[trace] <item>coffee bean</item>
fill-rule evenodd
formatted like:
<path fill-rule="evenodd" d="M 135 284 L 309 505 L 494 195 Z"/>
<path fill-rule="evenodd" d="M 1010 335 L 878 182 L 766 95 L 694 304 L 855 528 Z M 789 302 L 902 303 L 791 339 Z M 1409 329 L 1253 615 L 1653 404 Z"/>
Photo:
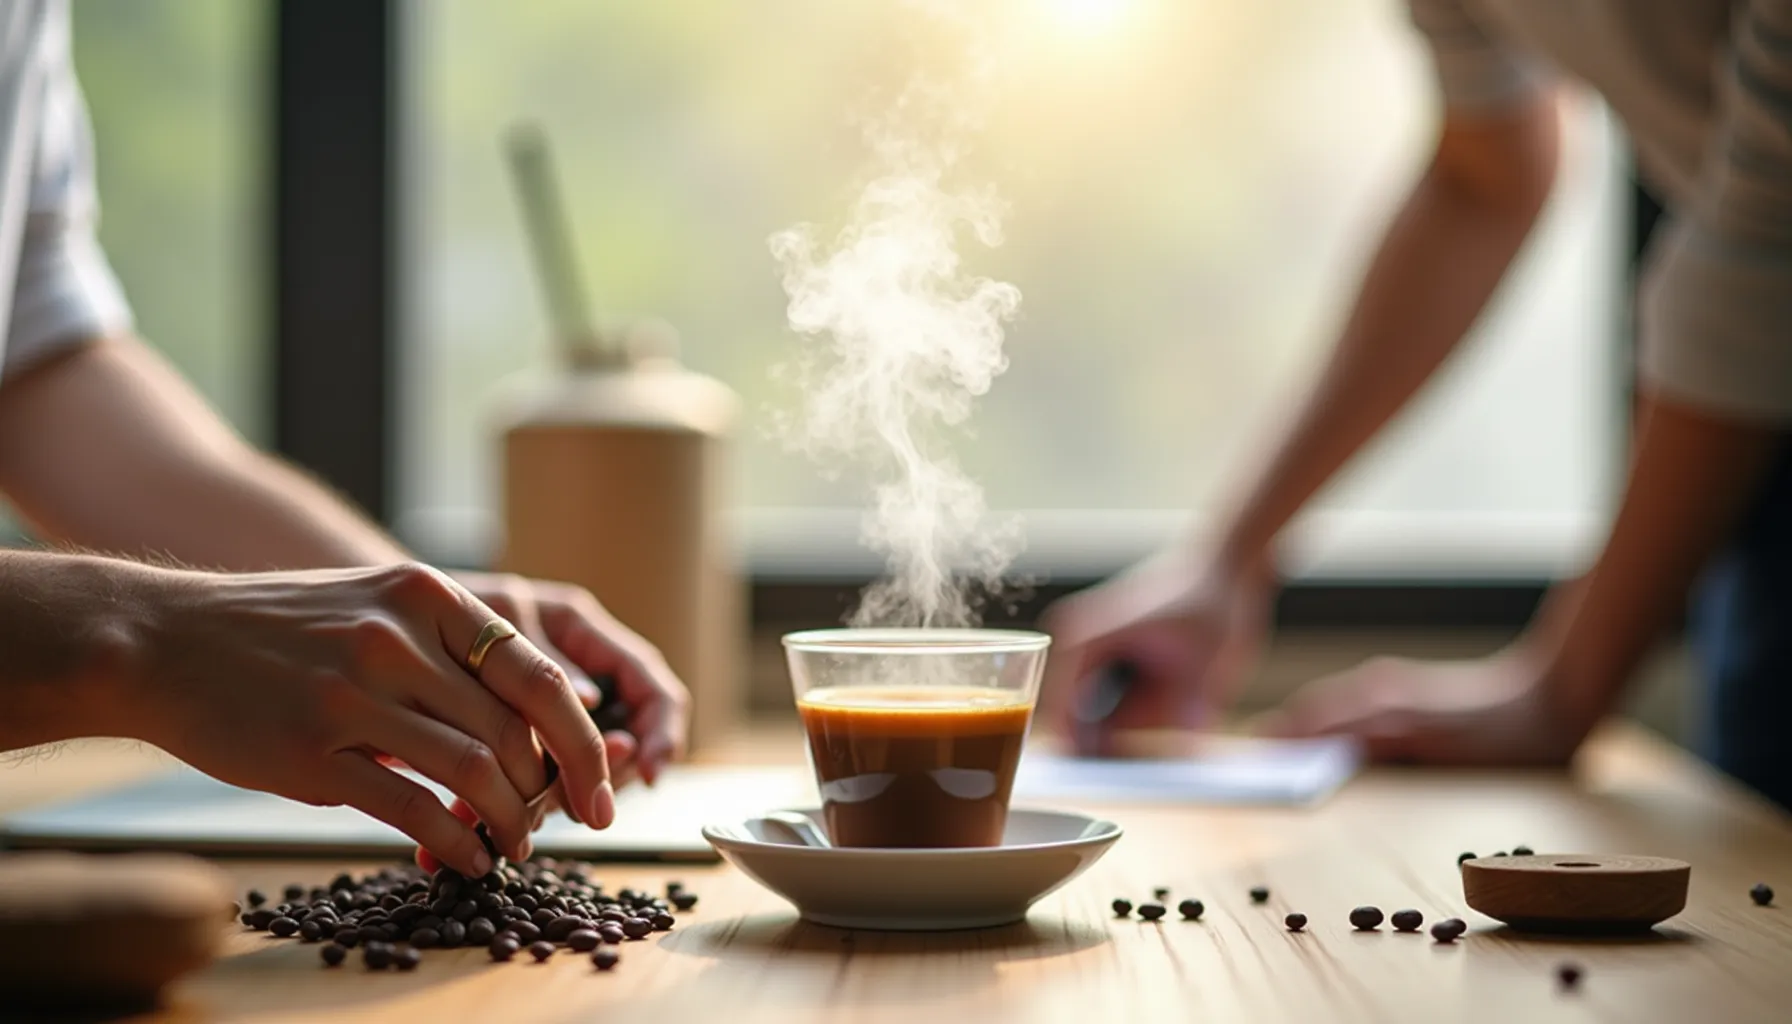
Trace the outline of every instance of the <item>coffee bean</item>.
<path fill-rule="evenodd" d="M 392 964 L 393 948 L 385 943 L 375 942 L 366 945 L 363 949 L 363 958 L 365 966 L 371 970 L 384 970 Z"/>
<path fill-rule="evenodd" d="M 529 921 L 530 917 L 530 913 L 514 906 L 504 908 L 503 914 L 505 919 L 513 921 Z"/>
<path fill-rule="evenodd" d="M 539 962 L 544 961 L 553 955 L 556 949 L 555 944 L 543 940 L 533 943 L 528 947 L 528 951 L 532 957 Z"/>
<path fill-rule="evenodd" d="M 466 944 L 474 946 L 487 946 L 496 935 L 497 929 L 493 922 L 485 918 L 476 918 L 466 926 Z"/>
<path fill-rule="evenodd" d="M 501 910 L 504 905 L 504 897 L 496 893 L 490 892 L 481 892 L 474 902 L 479 915 L 488 915 Z"/>
<path fill-rule="evenodd" d="M 1308 921 L 1307 916 L 1301 913 L 1291 913 L 1285 916 L 1284 922 L 1287 929 L 1292 932 L 1299 932 L 1303 930 Z"/>
<path fill-rule="evenodd" d="M 1352 910 L 1349 915 L 1349 921 L 1354 928 L 1365 931 L 1376 929 L 1383 922 L 1383 912 L 1378 908 L 1371 906 L 1361 906 Z"/>
<path fill-rule="evenodd" d="M 530 918 L 537 926 L 545 929 L 550 923 L 562 915 L 557 911 L 542 906 L 532 913 Z"/>
<path fill-rule="evenodd" d="M 303 942 L 317 942 L 323 938 L 322 926 L 318 920 L 308 919 L 298 924 L 298 934 Z"/>
<path fill-rule="evenodd" d="M 601 921 L 613 922 L 618 924 L 627 919 L 629 915 L 621 911 L 612 908 L 608 908 L 600 912 L 599 919 Z"/>
<path fill-rule="evenodd" d="M 1260 904 L 1264 903 L 1270 898 L 1270 892 L 1267 887 L 1259 886 L 1249 889 L 1249 896 L 1253 903 Z"/>
<path fill-rule="evenodd" d="M 462 899 L 453 906 L 451 913 L 452 918 L 463 923 L 469 921 L 479 914 L 478 904 L 472 899 Z"/>
<path fill-rule="evenodd" d="M 584 922 L 580 919 L 571 915 L 563 915 L 554 919 L 541 928 L 541 937 L 547 941 L 556 942 L 564 942 L 570 934 L 581 927 Z"/>
<path fill-rule="evenodd" d="M 1415 909 L 1406 909 L 1394 912 L 1391 916 L 1390 920 L 1395 930 L 1403 932 L 1416 932 L 1423 924 L 1423 914 Z"/>
<path fill-rule="evenodd" d="M 1751 889 L 1749 894 L 1754 903 L 1760 906 L 1766 906 L 1772 904 L 1774 897 L 1774 891 L 1770 886 L 1764 883 L 1756 883 Z"/>
<path fill-rule="evenodd" d="M 533 913 L 539 906 L 535 897 L 527 892 L 519 892 L 513 896 L 513 905 L 529 913 Z"/>
<path fill-rule="evenodd" d="M 304 899 L 307 891 L 305 886 L 297 884 L 288 884 L 283 891 L 283 898 L 289 903 Z"/>
<path fill-rule="evenodd" d="M 331 967 L 340 966 L 347 957 L 348 951 L 346 947 L 333 943 L 323 945 L 320 951 L 320 957 L 325 965 Z"/>
<path fill-rule="evenodd" d="M 1154 899 L 1160 902 L 1165 901 L 1169 898 L 1171 891 L 1170 887 L 1164 887 L 1160 886 L 1153 889 L 1153 895 Z"/>
<path fill-rule="evenodd" d="M 274 919 L 267 925 L 267 930 L 275 936 L 284 938 L 290 937 L 298 933 L 301 927 L 300 923 L 291 917 L 281 916 Z"/>
<path fill-rule="evenodd" d="M 596 948 L 600 943 L 600 936 L 596 931 L 589 929 L 580 929 L 572 932 L 566 937 L 566 943 L 568 947 L 577 952 L 588 952 Z"/>
<path fill-rule="evenodd" d="M 467 926 L 457 920 L 451 920 L 444 923 L 440 931 L 440 937 L 441 945 L 445 948 L 457 948 L 465 942 L 467 934 Z"/>
<path fill-rule="evenodd" d="M 1583 969 L 1578 965 L 1571 962 L 1564 962 L 1556 967 L 1556 976 L 1562 988 L 1570 990 L 1577 988 L 1583 976 Z"/>
<path fill-rule="evenodd" d="M 416 948 L 406 947 L 395 950 L 393 956 L 393 964 L 400 971 L 411 971 L 421 964 L 422 955 Z"/>
<path fill-rule="evenodd" d="M 488 949 L 492 961 L 503 962 L 510 960 L 516 953 L 520 947 L 514 936 L 507 933 L 496 936 L 491 942 Z"/>
<path fill-rule="evenodd" d="M 1155 902 L 1142 903 L 1138 908 L 1138 914 L 1144 921 L 1157 921 L 1166 915 L 1166 909 L 1163 904 Z"/>
<path fill-rule="evenodd" d="M 541 937 L 541 929 L 529 921 L 514 921 L 505 929 L 517 937 L 519 942 L 526 945 L 535 941 Z"/>
<path fill-rule="evenodd" d="M 1430 933 L 1435 940 L 1441 943 L 1449 943 L 1465 934 L 1467 929 L 1465 922 L 1456 918 L 1449 918 L 1437 922 L 1430 928 Z"/>
<path fill-rule="evenodd" d="M 652 923 L 644 918 L 632 917 L 625 920 L 621 926 L 626 938 L 638 940 L 643 938 L 652 931 Z"/>
<path fill-rule="evenodd" d="M 610 971 L 619 963 L 620 955 L 618 951 L 610 946 L 601 946 L 591 953 L 591 961 L 596 968 L 601 971 Z"/>
<path fill-rule="evenodd" d="M 674 906 L 680 912 L 690 911 L 698 901 L 698 897 L 696 893 L 682 892 L 670 898 Z"/>
<path fill-rule="evenodd" d="M 1508 857 L 1508 853 L 1505 851 L 1497 851 L 1489 856 L 1496 858 Z"/>
<path fill-rule="evenodd" d="M 379 907 L 390 912 L 404 905 L 403 899 L 399 896 L 388 893 L 380 898 Z"/>
<path fill-rule="evenodd" d="M 666 883 L 665 888 L 666 896 L 669 899 L 685 889 L 685 885 L 682 881 L 672 880 Z"/>
<path fill-rule="evenodd" d="M 337 876 L 329 883 L 328 888 L 332 893 L 339 891 L 351 891 L 356 887 L 354 879 L 348 873 L 342 873 Z"/>
<path fill-rule="evenodd" d="M 1112 901 L 1111 906 L 1116 916 L 1124 918 L 1130 915 L 1133 910 L 1133 905 L 1131 901 L 1123 898 L 1117 898 Z"/>
<path fill-rule="evenodd" d="M 655 931 L 668 931 L 672 929 L 676 923 L 676 919 L 671 915 L 662 911 L 655 914 L 649 919 Z"/>
<path fill-rule="evenodd" d="M 603 942 L 611 944 L 621 944 L 626 938 L 626 934 L 621 925 L 612 923 L 605 923 L 598 928 L 598 933 Z"/>
<path fill-rule="evenodd" d="M 264 893 L 257 889 L 251 889 L 246 894 L 246 902 L 252 908 L 259 908 L 267 902 L 267 897 Z"/>
<path fill-rule="evenodd" d="M 429 913 L 425 913 L 414 921 L 411 926 L 413 930 L 426 928 L 439 932 L 445 922 L 443 918 Z"/>
<path fill-rule="evenodd" d="M 1457 863 L 1459 866 L 1469 860 L 1477 858 L 1475 854 L 1471 852 L 1460 853 L 1457 859 Z"/>
<path fill-rule="evenodd" d="M 346 926 L 338 929 L 333 938 L 335 943 L 348 948 L 354 948 L 360 942 L 359 930 L 353 927 Z"/>
<path fill-rule="evenodd" d="M 249 912 L 243 916 L 243 920 L 246 925 L 255 930 L 267 930 L 273 922 L 280 916 L 270 909 L 266 908 L 260 908 Z"/>
<path fill-rule="evenodd" d="M 1178 912 L 1185 920 L 1198 921 L 1204 913 L 1204 904 L 1198 899 L 1184 899 L 1178 905 Z"/>
<path fill-rule="evenodd" d="M 419 927 L 410 934 L 409 941 L 412 946 L 419 949 L 427 949 L 441 945 L 441 935 L 435 928 Z"/>
<path fill-rule="evenodd" d="M 436 916 L 446 919 L 451 918 L 459 901 L 449 897 L 438 897 L 429 906 L 429 911 Z"/>
<path fill-rule="evenodd" d="M 1513 856 L 1531 856 L 1534 852 L 1530 847 L 1522 845 L 1514 847 L 1511 852 Z"/>

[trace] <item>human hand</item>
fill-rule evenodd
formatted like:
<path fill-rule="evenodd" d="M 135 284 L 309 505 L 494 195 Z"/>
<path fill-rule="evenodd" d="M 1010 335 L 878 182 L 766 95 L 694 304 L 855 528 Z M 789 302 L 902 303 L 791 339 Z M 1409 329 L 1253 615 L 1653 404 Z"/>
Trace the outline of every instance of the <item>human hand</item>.
<path fill-rule="evenodd" d="M 561 766 L 570 812 L 594 827 L 607 827 L 615 814 L 604 744 L 563 669 L 522 635 L 492 645 L 476 677 L 463 666 L 478 633 L 497 614 L 449 577 L 425 566 L 405 564 L 375 568 L 235 575 L 150 571 L 127 597 L 145 607 L 146 635 L 135 688 L 138 735 L 220 780 L 315 804 L 353 806 L 405 832 L 446 864 L 477 875 L 491 869 L 491 858 L 467 821 L 442 805 L 431 792 L 381 762 L 393 758 L 453 791 L 487 824 L 497 849 L 506 856 L 525 857 L 535 818 L 526 805 L 546 784 L 538 738 Z"/>
<path fill-rule="evenodd" d="M 1274 581 L 1266 567 L 1228 568 L 1203 563 L 1181 551 L 1168 551 L 1109 581 L 1061 600 L 1047 610 L 1041 624 L 1055 639 L 1041 691 L 1045 714 L 1067 729 L 1076 751 L 1086 756 L 1110 755 L 1115 730 L 1157 728 L 1196 729 L 1208 724 L 1230 701 L 1261 648 L 1269 616 Z M 1076 707 L 1086 696 L 1098 670 L 1125 661 L 1136 672 L 1126 697 L 1099 730 L 1071 728 Z"/>
<path fill-rule="evenodd" d="M 1546 655 L 1523 639 L 1506 650 L 1482 659 L 1436 662 L 1384 657 L 1372 659 L 1347 671 L 1309 683 L 1259 722 L 1260 732 L 1289 737 L 1344 735 L 1358 737 L 1373 760 L 1463 765 L 1561 765 L 1569 760 L 1594 723 L 1567 712 Z"/>

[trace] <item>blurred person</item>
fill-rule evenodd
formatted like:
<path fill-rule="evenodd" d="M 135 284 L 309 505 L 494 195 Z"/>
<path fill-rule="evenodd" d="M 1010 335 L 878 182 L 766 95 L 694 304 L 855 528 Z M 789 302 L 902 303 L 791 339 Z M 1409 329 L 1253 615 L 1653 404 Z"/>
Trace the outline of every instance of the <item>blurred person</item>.
<path fill-rule="evenodd" d="M 314 804 L 353 806 L 403 831 L 438 859 L 462 871 L 484 873 L 492 860 L 468 822 L 483 819 L 504 856 L 524 857 L 545 805 L 525 806 L 548 786 L 543 746 L 561 767 L 554 800 L 590 827 L 607 827 L 614 814 L 614 787 L 638 775 L 650 783 L 684 743 L 686 691 L 652 646 L 611 618 L 589 593 L 571 585 L 484 574 L 449 575 L 415 563 L 399 544 L 314 480 L 246 444 L 165 361 L 134 337 L 128 307 L 97 241 L 90 125 L 71 63 L 67 0 L 0 2 L 0 403 L 0 490 L 36 534 L 58 548 L 106 554 L 0 551 L 0 751 L 89 735 L 147 740 L 216 778 Z M 629 731 L 600 736 L 585 708 L 597 699 L 588 676 L 612 675 L 633 714 Z M 459 796 L 453 809 L 395 770 L 400 761 Z"/>
<path fill-rule="evenodd" d="M 1781 444 L 1792 410 L 1792 0 L 1704 0 L 1643 4 L 1609 0 L 1409 0 L 1412 19 L 1428 47 L 1445 109 L 1430 162 L 1385 231 L 1328 362 L 1276 444 L 1244 477 L 1238 498 L 1211 538 L 1178 544 L 1102 585 L 1063 600 L 1046 614 L 1058 649 L 1048 669 L 1048 700 L 1069 709 L 1105 664 L 1130 663 L 1137 682 L 1110 722 L 1111 727 L 1201 727 L 1226 707 L 1260 651 L 1278 583 L 1274 543 L 1293 515 L 1402 408 L 1455 349 L 1533 227 L 1551 189 L 1558 159 L 1558 83 L 1575 77 L 1599 91 L 1628 128 L 1645 181 L 1663 196 L 1668 217 L 1650 249 L 1639 295 L 1639 375 L 1633 444 L 1623 500 L 1598 558 L 1580 578 L 1557 585 L 1517 641 L 1488 658 L 1446 663 L 1382 657 L 1304 687 L 1269 717 L 1268 730 L 1287 735 L 1355 734 L 1375 758 L 1433 763 L 1562 764 L 1618 700 L 1641 659 L 1697 590 L 1692 624 L 1703 669 L 1704 754 L 1721 768 L 1779 802 L 1792 807 L 1792 749 L 1782 736 L 1792 700 L 1792 460 Z M 1077 741 L 1086 753 L 1101 752 L 1112 736 L 1097 729 Z"/>

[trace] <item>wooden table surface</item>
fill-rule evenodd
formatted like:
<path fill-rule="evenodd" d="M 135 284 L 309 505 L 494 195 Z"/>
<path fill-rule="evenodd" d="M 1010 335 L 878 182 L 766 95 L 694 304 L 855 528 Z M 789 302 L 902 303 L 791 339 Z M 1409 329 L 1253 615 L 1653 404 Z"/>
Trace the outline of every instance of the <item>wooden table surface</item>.
<path fill-rule="evenodd" d="M 1317 810 L 1096 807 L 1128 830 L 1104 862 L 1037 906 L 1025 923 L 983 932 L 917 935 L 850 932 L 800 923 L 788 906 L 728 867 L 599 867 L 593 873 L 608 885 L 656 889 L 676 875 L 703 898 L 676 930 L 627 947 L 615 973 L 598 976 L 584 957 L 561 954 L 547 963 L 490 964 L 483 950 L 430 951 L 414 975 L 322 969 L 316 947 L 233 929 L 226 958 L 180 985 L 162 1020 L 518 1021 L 921 1022 L 1020 1020 L 1109 1021 L 1779 1021 L 1792 1020 L 1792 821 L 1641 730 L 1618 724 L 1597 735 L 1572 773 L 1371 771 Z M 1465 908 L 1454 858 L 1522 844 L 1542 852 L 1647 853 L 1684 859 L 1694 864 L 1688 909 L 1647 936 L 1622 940 L 1524 938 Z M 0 811 L 142 774 L 157 758 L 132 747 L 81 745 L 0 766 Z M 1365 903 L 1467 919 L 1470 935 L 1449 947 L 1412 934 L 1350 932 L 1347 911 Z M 1206 902 L 1203 922 L 1115 920 L 1107 907 L 1115 895 L 1141 899 L 1157 884 Z M 229 860 L 221 862 L 246 887 L 319 882 L 365 864 Z M 740 745 L 729 756 L 756 760 L 797 756 L 793 732 Z M 1571 959 L 1586 970 L 1578 993 L 1559 992 L 1553 969 Z M 1753 906 L 1747 889 L 1758 880 L 1778 886 L 1786 908 Z M 1281 918 L 1296 909 L 1312 919 L 1305 935 L 1285 932 Z M 1266 906 L 1252 905 L 1246 890 L 1261 883 L 1273 891 Z"/>

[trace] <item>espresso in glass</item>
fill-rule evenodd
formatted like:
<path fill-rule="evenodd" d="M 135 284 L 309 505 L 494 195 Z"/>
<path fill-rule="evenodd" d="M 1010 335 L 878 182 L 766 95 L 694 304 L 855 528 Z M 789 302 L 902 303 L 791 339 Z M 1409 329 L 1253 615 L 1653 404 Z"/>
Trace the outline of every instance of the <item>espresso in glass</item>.
<path fill-rule="evenodd" d="M 838 846 L 916 848 L 993 846 L 1001 843 L 1013 783 L 1032 710 L 1031 692 L 1002 687 L 877 685 L 824 687 L 807 691 L 798 702 L 823 803 L 824 818 L 831 841 Z"/>

